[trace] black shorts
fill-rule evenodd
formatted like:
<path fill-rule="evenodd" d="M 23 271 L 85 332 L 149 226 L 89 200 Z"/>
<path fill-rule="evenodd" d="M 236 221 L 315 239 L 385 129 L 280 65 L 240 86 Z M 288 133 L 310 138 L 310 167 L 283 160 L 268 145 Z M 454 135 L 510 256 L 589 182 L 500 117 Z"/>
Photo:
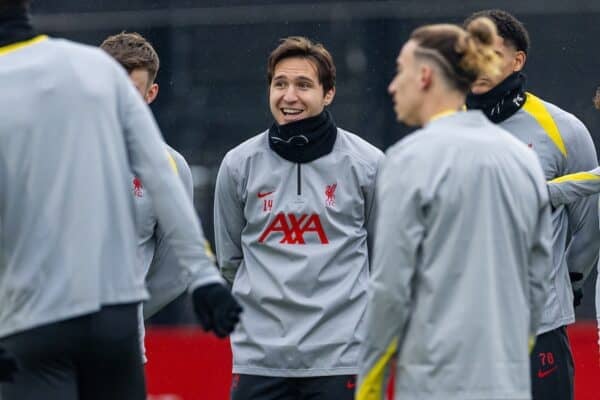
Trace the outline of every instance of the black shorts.
<path fill-rule="evenodd" d="M 234 374 L 232 379 L 231 396 L 231 400 L 353 400 L 356 383 L 356 375 L 325 376 L 296 378 L 282 377 L 273 377 L 239 374 Z"/>
<path fill-rule="evenodd" d="M 146 400 L 144 372 L 141 361 L 138 328 L 138 304 L 128 304 L 104 307 L 99 312 L 42 326 L 0 339 L 0 344 L 16 357 L 19 370 L 15 376 L 14 382 L 0 384 L 0 399 L 5 400 L 139 400 Z"/>
<path fill-rule="evenodd" d="M 567 334 L 566 327 L 561 327 L 537 336 L 536 342 L 533 350 L 531 354 L 531 364 L 532 390 L 533 400 L 573 400 L 574 396 L 574 364 Z"/>

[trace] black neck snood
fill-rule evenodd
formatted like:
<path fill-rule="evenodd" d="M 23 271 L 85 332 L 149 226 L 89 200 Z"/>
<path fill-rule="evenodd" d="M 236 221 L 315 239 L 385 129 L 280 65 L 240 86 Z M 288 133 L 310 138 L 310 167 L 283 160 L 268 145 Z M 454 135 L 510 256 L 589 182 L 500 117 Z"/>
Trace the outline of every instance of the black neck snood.
<path fill-rule="evenodd" d="M 518 111 L 525 103 L 526 95 L 525 97 L 526 76 L 520 72 L 515 72 L 498 85 L 488 92 L 478 95 L 469 93 L 466 100 L 467 109 L 475 109 L 483 111 L 490 121 L 497 123 L 504 121 Z"/>
<path fill-rule="evenodd" d="M 329 154 L 332 150 L 337 137 L 337 128 L 330 113 L 326 109 L 322 113 L 316 116 L 282 125 L 274 123 L 269 130 L 269 144 L 270 148 L 283 158 L 294 163 L 307 163 Z"/>

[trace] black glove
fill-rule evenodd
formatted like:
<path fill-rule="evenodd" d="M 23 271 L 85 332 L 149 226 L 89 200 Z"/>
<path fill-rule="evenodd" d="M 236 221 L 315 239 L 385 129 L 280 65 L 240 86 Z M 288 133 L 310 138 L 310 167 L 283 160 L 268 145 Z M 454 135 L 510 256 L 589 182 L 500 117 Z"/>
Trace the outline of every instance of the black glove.
<path fill-rule="evenodd" d="M 13 375 L 18 369 L 15 358 L 10 355 L 2 348 L 0 348 L 0 381 L 11 382 L 13 381 Z"/>
<path fill-rule="evenodd" d="M 578 287 L 580 288 L 573 288 L 573 303 L 574 307 L 578 307 L 581 304 L 583 296 L 583 287 Z M 572 287 L 574 283 L 579 282 L 583 279 L 583 274 L 574 272 L 570 272 L 569 275 Z"/>
<path fill-rule="evenodd" d="M 240 318 L 239 316 L 242 311 L 242 308 L 226 287 L 219 283 L 215 283 L 197 287 L 192 294 L 192 299 L 195 312 L 203 328 L 207 331 L 213 331 L 217 336 L 222 338 L 228 336 L 234 329 Z"/>

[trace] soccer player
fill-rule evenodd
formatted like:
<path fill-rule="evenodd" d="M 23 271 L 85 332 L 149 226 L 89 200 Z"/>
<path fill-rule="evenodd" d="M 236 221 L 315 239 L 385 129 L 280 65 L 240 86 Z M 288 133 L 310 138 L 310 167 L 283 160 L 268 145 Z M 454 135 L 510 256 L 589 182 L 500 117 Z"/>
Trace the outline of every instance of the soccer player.
<path fill-rule="evenodd" d="M 366 304 L 366 290 L 369 273 L 369 252 L 367 244 L 373 213 L 374 185 L 383 153 L 357 136 L 338 127 L 327 107 L 334 100 L 336 75 L 333 57 L 324 47 L 303 37 L 287 37 L 270 53 L 267 65 L 270 110 L 275 121 L 271 127 L 229 151 L 222 162 L 218 175 L 215 196 L 215 233 L 217 257 L 222 272 L 245 311 L 239 327 L 231 336 L 234 376 L 231 396 L 233 400 L 284 400 L 288 399 L 341 400 L 353 398 L 359 345 L 365 328 L 363 317 Z"/>
<path fill-rule="evenodd" d="M 575 172 L 590 170 L 598 166 L 597 157 L 591 136 L 582 122 L 571 114 L 525 91 L 525 77 L 522 70 L 525 65 L 530 44 L 528 33 L 523 24 L 512 15 L 502 10 L 487 10 L 473 14 L 465 23 L 480 16 L 488 16 L 495 24 L 500 34 L 494 49 L 502 58 L 502 74 L 495 78 L 484 75 L 480 76 L 473 86 L 466 103 L 468 108 L 482 110 L 492 122 L 496 123 L 533 149 L 537 153 L 547 180 Z M 531 372 L 533 384 L 533 398 L 537 400 L 568 400 L 573 398 L 573 382 L 574 366 L 565 326 L 574 322 L 573 289 L 579 289 L 596 262 L 600 245 L 600 237 L 598 233 L 598 196 L 591 196 L 567 205 L 553 214 L 553 268 L 550 275 L 552 291 L 546 303 L 535 346 L 531 356 Z"/>
<path fill-rule="evenodd" d="M 0 349 L 0 376 L 14 381 L 0 384 L 0 396 L 3 400 L 146 399 L 137 322 L 138 304 L 147 297 L 142 276 L 136 270 L 136 238 L 130 188 L 130 171 L 140 178 L 152 199 L 157 217 L 180 264 L 195 279 L 191 286 L 196 311 L 203 324 L 222 336 L 234 329 L 240 309 L 202 248 L 202 235 L 190 200 L 170 165 L 160 132 L 148 108 L 122 68 L 101 49 L 36 34 L 29 21 L 27 0 L 0 0 L 0 166 Z M 10 369 L 11 356 L 19 370 Z"/>
<path fill-rule="evenodd" d="M 135 205 L 138 245 L 137 252 L 139 273 L 146 278 L 146 285 L 151 295 L 145 303 L 143 309 L 140 305 L 140 337 L 143 358 L 146 362 L 145 349 L 143 345 L 145 329 L 143 321 L 155 313 L 186 290 L 188 279 L 181 272 L 170 246 L 165 239 L 165 232 L 158 223 L 150 198 L 144 189 L 144 185 L 139 178 L 131 175 L 130 193 Z M 126 70 L 139 93 L 147 104 L 151 104 L 157 97 L 160 87 L 155 81 L 160 64 L 159 57 L 151 44 L 138 33 L 127 33 L 123 32 L 106 38 L 100 47 L 121 64 Z M 170 163 L 180 178 L 190 199 L 193 200 L 193 182 L 190 169 L 185 159 L 176 151 L 165 143 Z M 211 248 L 206 243 L 205 252 Z M 206 256 L 213 257 L 210 251 Z"/>
<path fill-rule="evenodd" d="M 470 86 L 481 72 L 494 76 L 500 64 L 493 51 L 494 24 L 486 19 L 476 19 L 465 29 L 449 24 L 423 26 L 413 32 L 397 57 L 397 73 L 389 88 L 398 120 L 421 128 L 389 149 L 377 183 L 377 211 L 373 266 L 366 317 L 367 334 L 362 346 L 357 400 L 384 399 L 385 379 L 392 363 L 396 366 L 395 399 L 455 400 L 474 399 L 530 399 L 528 340 L 536 331 L 548 290 L 551 254 L 551 230 L 550 209 L 544 176 L 535 154 L 523 144 L 492 123 L 479 111 L 460 112 Z"/>
<path fill-rule="evenodd" d="M 600 167 L 590 171 L 575 173 L 556 178 L 548 183 L 551 203 L 554 207 L 558 207 L 572 203 L 584 197 L 600 193 Z M 600 275 L 598 275 L 596 282 L 596 293 L 595 297 L 596 305 L 596 316 L 597 316 L 599 344 L 600 346 Z M 600 88 L 598 88 L 594 100 L 594 104 L 600 111 Z M 576 298 L 580 301 L 583 294 L 581 289 L 575 292 Z"/>

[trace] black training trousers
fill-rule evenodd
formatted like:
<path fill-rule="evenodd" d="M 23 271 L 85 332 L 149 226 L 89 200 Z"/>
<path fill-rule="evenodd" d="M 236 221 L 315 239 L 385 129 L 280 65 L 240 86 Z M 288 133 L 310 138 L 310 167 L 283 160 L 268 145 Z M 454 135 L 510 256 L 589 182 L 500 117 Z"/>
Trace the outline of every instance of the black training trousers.
<path fill-rule="evenodd" d="M 19 369 L 13 383 L 2 383 L 0 386 L 1 400 L 146 400 L 145 381 L 140 351 L 138 328 L 138 304 L 124 304 L 104 307 L 98 312 L 42 326 L 0 339 L 0 344 L 16 357 Z"/>
<path fill-rule="evenodd" d="M 239 374 L 234 374 L 232 379 L 231 400 L 354 400 L 356 381 L 355 375 L 326 376 L 294 378 L 284 377 L 275 377 Z"/>
<path fill-rule="evenodd" d="M 567 334 L 565 326 L 561 327 L 537 336 L 535 345 L 531 355 L 531 366 L 532 388 L 533 400 L 573 400 L 574 396 L 574 364 Z"/>

